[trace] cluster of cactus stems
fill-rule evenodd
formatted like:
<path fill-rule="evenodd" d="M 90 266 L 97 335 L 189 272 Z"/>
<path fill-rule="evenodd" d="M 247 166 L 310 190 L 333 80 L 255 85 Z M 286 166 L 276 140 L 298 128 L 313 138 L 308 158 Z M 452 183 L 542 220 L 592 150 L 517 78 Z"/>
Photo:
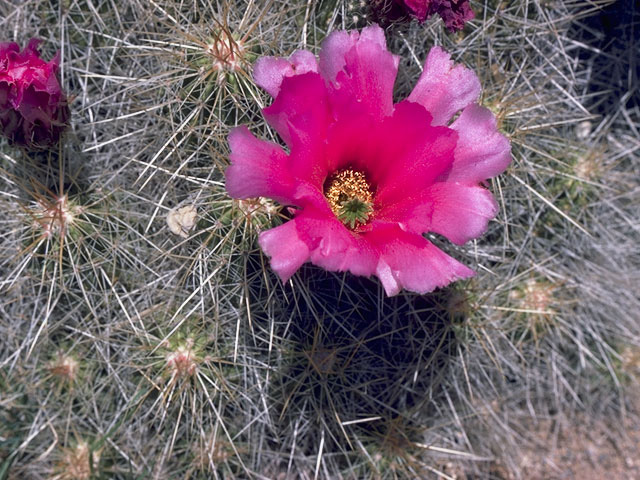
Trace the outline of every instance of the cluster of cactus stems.
<path fill-rule="evenodd" d="M 629 76 L 633 38 L 624 21 L 615 24 L 616 51 L 607 51 L 608 32 L 598 33 L 598 19 L 622 8 L 610 0 L 435 1 L 424 18 L 409 7 L 418 1 L 157 0 L 150 2 L 101 0 L 65 2 L 0 2 L 1 49 L 38 56 L 39 68 L 48 68 L 47 103 L 38 113 L 28 108 L 20 123 L 4 123 L 0 149 L 0 479 L 246 479 L 548 478 L 577 466 L 545 463 L 562 438 L 542 438 L 542 425 L 610 424 L 609 438 L 618 443 L 636 421 L 640 357 L 638 224 L 640 97 Z M 437 44 L 477 74 L 483 88 L 480 103 L 491 110 L 512 147 L 512 163 L 504 174 L 487 182 L 500 210 L 484 236 L 457 247 L 430 233 L 427 239 L 477 272 L 475 277 L 423 295 L 405 291 L 388 298 L 378 279 L 331 272 L 307 263 L 283 284 L 256 242 L 260 233 L 290 220 L 293 211 L 267 198 L 234 200 L 225 191 L 229 130 L 246 124 L 257 137 L 283 144 L 260 113 L 271 100 L 251 76 L 255 60 L 265 55 L 287 57 L 299 48 L 317 52 L 331 31 L 361 29 L 384 15 L 382 7 L 407 10 L 384 24 L 388 49 L 401 59 L 393 98 L 406 98 L 416 82 L 429 49 Z M 0 106 L 11 84 L 0 74 Z M 631 24 L 639 19 L 632 2 L 624 1 Z M 464 17 L 464 28 L 446 28 Z"/>

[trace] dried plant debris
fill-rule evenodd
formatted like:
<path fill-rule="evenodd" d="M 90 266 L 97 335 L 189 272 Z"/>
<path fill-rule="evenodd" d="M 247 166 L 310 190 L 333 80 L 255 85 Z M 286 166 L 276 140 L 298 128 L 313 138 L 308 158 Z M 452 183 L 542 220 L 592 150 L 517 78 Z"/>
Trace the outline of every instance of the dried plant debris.
<path fill-rule="evenodd" d="M 179 207 L 172 209 L 168 212 L 166 220 L 168 228 L 171 232 L 184 238 L 188 238 L 190 232 L 194 227 L 197 221 L 197 215 L 198 215 L 196 207 L 192 205 L 186 205 L 188 206 Z"/>

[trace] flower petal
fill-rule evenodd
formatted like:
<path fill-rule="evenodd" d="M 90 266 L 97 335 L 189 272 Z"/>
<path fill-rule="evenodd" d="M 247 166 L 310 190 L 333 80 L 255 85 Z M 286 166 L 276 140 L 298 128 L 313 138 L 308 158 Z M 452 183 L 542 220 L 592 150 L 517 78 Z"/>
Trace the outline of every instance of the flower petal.
<path fill-rule="evenodd" d="M 449 31 L 452 32 L 458 31 L 463 29 L 466 22 L 474 18 L 475 15 L 468 2 L 468 0 L 441 0 L 439 4 L 436 7 L 436 12 L 440 15 Z"/>
<path fill-rule="evenodd" d="M 459 118 L 450 126 L 460 134 L 454 154 L 454 161 L 451 171 L 447 176 L 448 181 L 470 182 L 477 183 L 497 175 L 505 170 L 511 161 L 510 144 L 507 138 L 498 132 L 496 126 L 496 120 L 492 112 L 488 109 L 472 104 L 465 108 Z"/>
<path fill-rule="evenodd" d="M 225 171 L 227 192 L 234 198 L 249 198 L 261 196 L 270 197 L 283 204 L 293 204 L 296 187 L 294 180 L 287 168 L 288 157 L 281 147 L 273 143 L 258 139 L 250 133 L 246 126 L 239 126 L 231 130 L 228 138 L 231 150 L 230 158 L 231 164 Z"/>
<path fill-rule="evenodd" d="M 474 272 L 443 252 L 421 236 L 403 231 L 397 226 L 386 226 L 377 228 L 366 234 L 367 240 L 378 249 L 380 256 L 376 271 L 388 296 L 396 295 L 402 288 L 415 292 L 423 294 L 447 285 L 456 280 L 473 276 Z"/>
<path fill-rule="evenodd" d="M 456 113 L 477 100 L 481 89 L 479 81 L 474 72 L 461 65 L 454 66 L 454 62 L 450 60 L 450 55 L 439 47 L 433 47 L 428 54 L 423 71 L 415 87 L 407 100 L 423 105 L 433 117 L 433 125 L 446 125 Z"/>
<path fill-rule="evenodd" d="M 407 101 L 397 104 L 393 116 L 386 119 L 378 135 L 382 142 L 379 148 L 377 158 L 363 159 L 368 163 L 373 182 L 378 185 L 374 203 L 378 206 L 394 203 L 405 198 L 408 192 L 420 192 L 434 182 L 437 178 L 448 170 L 454 160 L 453 154 L 458 134 L 449 128 L 441 126 L 435 127 L 429 125 L 430 116 L 422 106 Z"/>
<path fill-rule="evenodd" d="M 270 258 L 270 263 L 272 268 L 278 275 L 284 283 L 309 259 L 309 250 L 306 243 L 299 238 L 297 231 L 295 221 L 292 220 L 272 229 L 262 232 L 259 236 L 259 243 L 262 249 Z"/>
<path fill-rule="evenodd" d="M 406 9 L 421 22 L 425 21 L 428 15 L 430 15 L 430 11 L 429 7 L 431 7 L 429 0 L 403 0 L 399 3 L 404 4 L 403 7 Z"/>
<path fill-rule="evenodd" d="M 282 82 L 284 78 L 311 72 L 318 72 L 318 67 L 315 55 L 307 50 L 298 50 L 287 59 L 280 57 L 262 57 L 257 60 L 254 65 L 253 74 L 256 84 L 262 88 L 275 98 L 279 93 Z"/>
<path fill-rule="evenodd" d="M 326 38 L 319 53 L 320 65 L 320 72 L 328 83 L 331 103 L 337 115 L 349 115 L 355 112 L 365 112 L 375 118 L 381 118 L 390 114 L 393 110 L 393 87 L 397 73 L 399 58 L 387 50 L 384 32 L 378 25 L 372 25 L 362 30 L 360 34 L 356 32 L 335 31 Z"/>
<path fill-rule="evenodd" d="M 19 52 L 20 48 L 18 44 L 14 42 L 0 42 L 0 69 L 5 67 L 4 63 L 5 59 L 9 52 L 15 52 L 15 53 Z"/>
<path fill-rule="evenodd" d="M 308 246 L 312 263 L 330 271 L 349 271 L 356 275 L 371 276 L 375 271 L 377 260 L 377 253 L 363 237 L 348 230 L 335 216 L 325 203 L 325 209 L 315 209 L 307 207 L 294 218 L 298 235 Z"/>
<path fill-rule="evenodd" d="M 438 182 L 419 194 L 407 196 L 404 200 L 384 208 L 375 216 L 379 221 L 396 222 L 405 230 L 417 234 L 428 232 L 440 233 L 454 243 L 461 245 L 485 232 L 489 221 L 497 214 L 498 208 L 491 192 L 483 187 L 458 184 L 451 182 Z"/>
<path fill-rule="evenodd" d="M 379 140 L 381 136 L 375 133 L 380 124 L 367 115 L 354 113 L 351 117 L 342 117 L 331 125 L 327 131 L 326 150 L 326 158 L 328 171 L 332 172 L 348 166 L 352 166 L 368 173 L 372 181 L 376 163 L 381 164 L 376 167 L 380 170 L 387 168 L 386 163 L 378 159 L 380 152 Z"/>
<path fill-rule="evenodd" d="M 329 271 L 349 271 L 356 275 L 370 276 L 375 273 L 378 255 L 376 250 L 361 236 L 352 233 L 335 217 L 327 206 L 325 210 L 308 207 L 298 211 L 295 218 L 280 226 L 260 234 L 259 243 L 265 253 L 271 257 L 271 266 L 284 282 L 307 260 Z"/>
<path fill-rule="evenodd" d="M 457 184 L 451 182 L 435 183 L 429 190 L 434 207 L 430 231 L 443 235 L 454 243 L 461 245 L 471 239 L 479 236 L 486 231 L 488 222 L 498 213 L 498 206 L 490 191 L 480 186 L 469 186 Z"/>
<path fill-rule="evenodd" d="M 305 74 L 285 78 L 282 83 L 280 91 L 272 105 L 262 111 L 266 120 L 278 133 L 291 149 L 289 169 L 293 176 L 313 183 L 320 187 L 327 173 L 325 156 L 324 152 L 327 128 L 333 120 L 329 108 L 325 84 L 319 74 L 310 72 Z"/>

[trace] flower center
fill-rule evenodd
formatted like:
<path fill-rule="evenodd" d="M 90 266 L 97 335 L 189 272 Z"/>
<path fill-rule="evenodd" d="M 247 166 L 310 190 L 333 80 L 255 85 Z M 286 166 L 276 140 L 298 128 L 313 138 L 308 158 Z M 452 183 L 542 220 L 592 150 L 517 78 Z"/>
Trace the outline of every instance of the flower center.
<path fill-rule="evenodd" d="M 348 168 L 337 171 L 330 176 L 325 183 L 324 193 L 331 208 L 334 213 L 346 226 L 352 230 L 356 229 L 357 226 L 366 224 L 373 210 L 373 194 L 371 186 L 362 172 Z"/>

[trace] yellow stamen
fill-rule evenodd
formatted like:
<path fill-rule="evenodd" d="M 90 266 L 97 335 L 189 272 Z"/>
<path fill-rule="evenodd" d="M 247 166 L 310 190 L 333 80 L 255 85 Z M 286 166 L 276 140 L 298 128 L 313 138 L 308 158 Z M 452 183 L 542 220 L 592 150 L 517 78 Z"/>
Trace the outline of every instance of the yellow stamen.
<path fill-rule="evenodd" d="M 354 230 L 356 223 L 364 224 L 370 212 L 373 199 L 373 194 L 371 186 L 362 172 L 354 170 L 350 168 L 346 168 L 338 171 L 331 175 L 325 183 L 325 187 L 324 192 L 331 209 L 337 217 Z M 350 204 L 352 205 L 354 200 L 362 204 L 364 210 L 362 214 L 350 220 L 345 219 L 345 205 Z"/>

